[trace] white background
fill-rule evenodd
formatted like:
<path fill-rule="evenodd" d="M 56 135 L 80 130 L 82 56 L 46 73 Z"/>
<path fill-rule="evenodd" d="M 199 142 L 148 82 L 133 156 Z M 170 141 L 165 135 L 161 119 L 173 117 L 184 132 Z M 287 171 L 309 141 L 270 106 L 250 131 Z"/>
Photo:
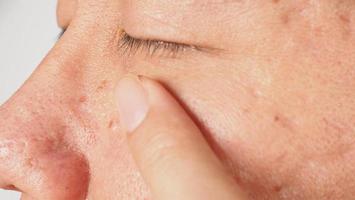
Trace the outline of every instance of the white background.
<path fill-rule="evenodd" d="M 0 0 L 0 104 L 4 103 L 21 85 L 29 76 L 55 42 L 60 31 L 56 24 L 55 9 L 56 11 L 56 0 Z M 21 196 L 17 193 L 0 190 L 0 200 L 19 200 Z"/>

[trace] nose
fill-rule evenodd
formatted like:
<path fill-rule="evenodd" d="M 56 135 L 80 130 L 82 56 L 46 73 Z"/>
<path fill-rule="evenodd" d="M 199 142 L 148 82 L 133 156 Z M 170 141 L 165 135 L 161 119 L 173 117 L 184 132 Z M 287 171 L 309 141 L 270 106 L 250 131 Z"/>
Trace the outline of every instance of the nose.
<path fill-rule="evenodd" d="M 107 102 L 113 84 L 120 78 L 116 75 L 124 73 L 121 59 L 112 56 L 117 48 L 111 44 L 119 36 L 116 25 L 119 17 L 113 9 L 109 19 L 84 14 L 73 23 L 64 36 L 43 61 L 30 78 L 13 97 L 0 107 L 0 188 L 16 190 L 23 193 L 22 200 L 78 200 L 86 198 L 90 181 L 90 155 L 96 154 L 95 145 L 97 134 L 108 128 L 115 128 L 118 123 L 117 117 L 114 111 L 108 111 L 113 102 Z M 98 6 L 85 6 L 89 9 L 102 9 Z M 105 102 L 105 105 L 98 105 L 98 102 Z M 94 10 L 92 13 L 101 13 Z M 103 26 L 98 28 L 96 24 Z M 101 14 L 106 16 L 107 12 Z M 100 127 L 101 122 L 104 126 Z M 103 29 L 108 31 L 99 31 Z"/>
<path fill-rule="evenodd" d="M 86 144 L 94 141 L 91 128 L 95 123 L 89 112 L 89 107 L 88 86 L 93 82 L 85 78 L 86 69 L 83 63 L 85 53 L 83 49 L 73 49 L 70 54 L 63 53 L 61 47 L 57 47 L 48 56 L 24 85 L 13 97 L 0 107 L 0 188 L 17 190 L 23 193 L 22 199 L 51 200 L 78 200 L 86 198 L 90 178 L 89 165 L 80 145 L 86 142 Z M 105 85 L 101 85 L 99 89 L 104 89 Z"/>
<path fill-rule="evenodd" d="M 78 90 L 67 89 L 73 86 L 63 79 L 44 71 L 49 66 L 45 66 L 33 75 L 33 76 L 22 88 L 19 92 L 0 108 L 0 188 L 17 190 L 23 193 L 22 199 L 57 200 L 70 199 L 85 199 L 88 187 L 89 179 L 89 167 L 85 157 L 80 151 L 74 141 L 73 134 L 82 118 L 78 119 L 80 112 L 80 104 L 85 100 L 75 94 L 69 96 L 68 93 Z"/>

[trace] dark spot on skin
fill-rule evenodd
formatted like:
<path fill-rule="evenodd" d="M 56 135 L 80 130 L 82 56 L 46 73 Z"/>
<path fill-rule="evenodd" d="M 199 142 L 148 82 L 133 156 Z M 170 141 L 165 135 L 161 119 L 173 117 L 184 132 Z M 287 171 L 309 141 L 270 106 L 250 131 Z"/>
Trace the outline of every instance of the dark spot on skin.
<path fill-rule="evenodd" d="M 273 0 L 271 1 L 275 4 L 277 4 L 281 1 L 279 0 Z"/>
<path fill-rule="evenodd" d="M 85 96 L 81 96 L 79 99 L 80 104 L 81 103 L 85 103 L 87 101 L 87 97 Z"/>
<path fill-rule="evenodd" d="M 274 191 L 278 193 L 282 190 L 282 186 L 276 185 L 278 186 L 274 186 L 273 189 Z"/>
<path fill-rule="evenodd" d="M 243 115 L 244 114 L 249 114 L 250 113 L 250 109 L 248 108 L 242 108 Z"/>
<path fill-rule="evenodd" d="M 279 115 L 275 115 L 273 119 L 275 123 L 279 125 L 283 128 L 287 129 L 291 131 L 293 131 L 293 128 L 290 120 L 287 118 L 278 114 Z"/>
<path fill-rule="evenodd" d="M 342 22 L 343 26 L 343 36 L 344 40 L 348 39 L 351 35 L 351 20 L 349 14 L 345 14 L 343 13 L 338 15 L 340 21 Z"/>
<path fill-rule="evenodd" d="M 282 14 L 280 18 L 281 18 L 281 22 L 286 25 L 288 24 L 290 19 L 289 18 L 289 14 L 287 13 L 283 13 L 285 14 Z"/>
<path fill-rule="evenodd" d="M 107 89 L 108 85 L 109 82 L 106 80 L 105 80 L 101 81 L 101 82 L 97 88 L 98 92 L 99 91 Z"/>
<path fill-rule="evenodd" d="M 110 128 L 112 128 L 114 124 L 114 120 L 111 120 L 109 123 L 108 128 L 112 129 Z"/>
<path fill-rule="evenodd" d="M 350 23 L 350 19 L 348 15 L 344 14 L 340 14 L 339 17 L 340 20 L 344 23 L 349 24 Z"/>

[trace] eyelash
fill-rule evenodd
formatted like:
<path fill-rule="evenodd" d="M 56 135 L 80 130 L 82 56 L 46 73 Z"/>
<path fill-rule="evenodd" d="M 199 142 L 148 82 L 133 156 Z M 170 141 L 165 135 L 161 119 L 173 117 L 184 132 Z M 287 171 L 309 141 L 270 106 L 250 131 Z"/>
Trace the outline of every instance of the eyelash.
<path fill-rule="evenodd" d="M 197 46 L 180 43 L 164 41 L 160 40 L 145 39 L 141 39 L 135 38 L 127 34 L 126 32 L 122 31 L 120 37 L 118 46 L 120 51 L 125 54 L 132 55 L 136 54 L 139 51 L 145 51 L 147 52 L 149 56 L 155 56 L 158 52 L 160 56 L 164 56 L 175 57 L 180 53 L 184 52 L 187 50 L 201 50 Z M 62 29 L 58 36 L 58 40 L 62 37 L 66 30 L 67 29 Z"/>
<path fill-rule="evenodd" d="M 176 57 L 177 56 L 181 53 L 185 52 L 187 50 L 198 50 L 198 47 L 191 45 L 181 43 L 162 41 L 163 40 L 141 39 L 135 38 L 129 35 L 125 32 L 123 31 L 120 38 L 119 43 L 119 50 L 125 54 L 132 55 L 133 55 L 140 51 L 143 52 L 147 52 L 148 56 L 153 56 L 157 54 L 160 56 Z"/>

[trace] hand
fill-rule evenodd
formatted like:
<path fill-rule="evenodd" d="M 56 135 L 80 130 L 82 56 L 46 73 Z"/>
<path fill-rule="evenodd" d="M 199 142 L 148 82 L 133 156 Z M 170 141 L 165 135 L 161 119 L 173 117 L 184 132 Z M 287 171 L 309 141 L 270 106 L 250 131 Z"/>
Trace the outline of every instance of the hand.
<path fill-rule="evenodd" d="M 127 134 L 129 145 L 133 156 L 140 170 L 142 175 L 150 189 L 155 200 L 236 200 L 247 199 L 245 195 L 214 153 L 204 138 L 201 132 L 177 101 L 158 83 L 150 79 L 142 77 L 138 78 L 133 76 L 123 78 L 120 82 L 117 89 L 117 100 L 122 124 Z"/>

